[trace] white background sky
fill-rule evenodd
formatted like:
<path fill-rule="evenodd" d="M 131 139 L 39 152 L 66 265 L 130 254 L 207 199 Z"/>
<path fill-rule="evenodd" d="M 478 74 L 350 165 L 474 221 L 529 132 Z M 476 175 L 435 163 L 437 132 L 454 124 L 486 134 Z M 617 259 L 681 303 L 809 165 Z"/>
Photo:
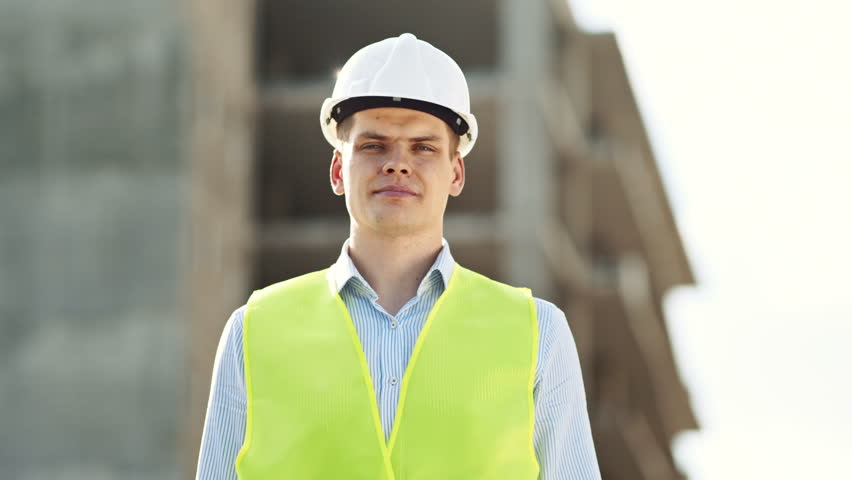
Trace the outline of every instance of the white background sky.
<path fill-rule="evenodd" d="M 852 0 L 722 0 L 699 2 L 688 0 L 569 0 L 578 22 L 588 30 L 616 32 L 690 259 L 699 281 L 698 287 L 673 290 L 664 302 L 676 355 L 702 429 L 679 436 L 674 445 L 678 463 L 691 480 L 818 479 L 852 479 Z"/>

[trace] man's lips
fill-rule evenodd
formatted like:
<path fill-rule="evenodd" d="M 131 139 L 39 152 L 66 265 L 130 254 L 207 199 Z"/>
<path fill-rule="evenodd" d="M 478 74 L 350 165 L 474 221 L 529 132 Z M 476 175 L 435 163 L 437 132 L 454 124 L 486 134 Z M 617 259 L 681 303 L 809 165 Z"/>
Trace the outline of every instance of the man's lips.
<path fill-rule="evenodd" d="M 391 197 L 401 197 L 416 196 L 416 193 L 410 188 L 406 186 L 402 185 L 391 185 L 380 188 L 373 193 Z"/>

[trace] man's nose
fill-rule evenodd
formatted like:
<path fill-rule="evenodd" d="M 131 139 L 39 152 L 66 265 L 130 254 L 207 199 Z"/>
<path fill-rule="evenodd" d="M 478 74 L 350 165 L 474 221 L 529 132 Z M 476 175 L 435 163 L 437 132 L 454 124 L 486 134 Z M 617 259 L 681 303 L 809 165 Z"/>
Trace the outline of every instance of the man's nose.
<path fill-rule="evenodd" d="M 384 165 L 384 172 L 387 174 L 391 174 L 398 173 L 404 175 L 409 175 L 411 171 L 410 161 L 409 157 L 403 148 L 394 148 L 388 153 L 386 161 Z"/>

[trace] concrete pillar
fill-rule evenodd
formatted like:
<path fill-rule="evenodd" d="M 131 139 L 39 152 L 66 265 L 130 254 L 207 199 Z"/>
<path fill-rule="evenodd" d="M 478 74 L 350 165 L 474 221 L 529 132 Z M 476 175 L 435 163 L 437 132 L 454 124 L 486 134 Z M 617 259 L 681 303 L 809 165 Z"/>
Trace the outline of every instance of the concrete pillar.
<path fill-rule="evenodd" d="M 504 255 L 502 277 L 515 285 L 531 287 L 536 296 L 550 298 L 553 289 L 546 260 L 541 248 L 540 236 L 544 225 L 554 217 L 555 202 L 553 198 L 555 184 L 552 180 L 554 153 L 540 106 L 543 90 L 550 82 L 552 55 L 551 49 L 552 23 L 548 18 L 549 8 L 548 1 L 502 0 L 500 20 L 500 72 L 502 80 L 499 96 L 497 143 L 499 151 L 498 166 L 498 203 Z"/>

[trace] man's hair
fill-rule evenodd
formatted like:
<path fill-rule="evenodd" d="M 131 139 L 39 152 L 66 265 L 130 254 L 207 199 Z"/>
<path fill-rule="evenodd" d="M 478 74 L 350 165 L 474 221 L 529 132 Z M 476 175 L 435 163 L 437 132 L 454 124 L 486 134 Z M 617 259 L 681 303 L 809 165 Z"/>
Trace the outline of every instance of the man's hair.
<path fill-rule="evenodd" d="M 350 137 L 354 115 L 350 115 L 337 125 L 337 137 L 340 142 L 348 141 Z M 450 144 L 449 156 L 452 158 L 458 150 L 460 141 L 460 137 L 452 131 L 448 125 L 445 125 L 449 134 Z"/>

